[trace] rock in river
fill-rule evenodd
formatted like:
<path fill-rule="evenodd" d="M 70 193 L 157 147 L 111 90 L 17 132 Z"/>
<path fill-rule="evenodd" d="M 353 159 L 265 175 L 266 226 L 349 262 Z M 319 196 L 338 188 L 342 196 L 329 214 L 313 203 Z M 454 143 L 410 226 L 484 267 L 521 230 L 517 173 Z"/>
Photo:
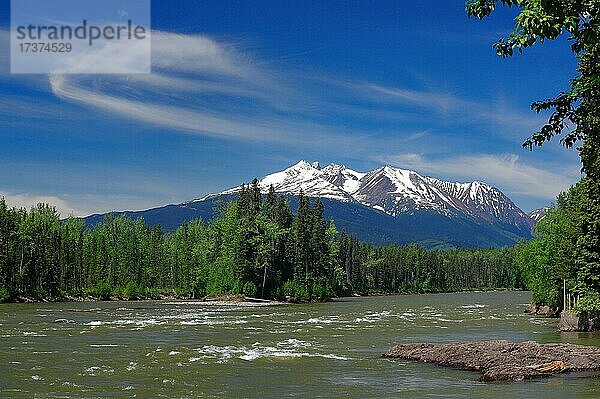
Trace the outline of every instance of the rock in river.
<path fill-rule="evenodd" d="M 549 376 L 556 373 L 582 371 L 600 371 L 600 348 L 569 344 L 541 344 L 531 341 L 515 343 L 504 340 L 441 344 L 429 344 L 425 343 L 400 345 L 392 347 L 389 351 L 382 355 L 385 358 L 394 358 L 418 361 L 467 370 L 482 372 L 481 381 L 518 381 L 535 378 Z"/>

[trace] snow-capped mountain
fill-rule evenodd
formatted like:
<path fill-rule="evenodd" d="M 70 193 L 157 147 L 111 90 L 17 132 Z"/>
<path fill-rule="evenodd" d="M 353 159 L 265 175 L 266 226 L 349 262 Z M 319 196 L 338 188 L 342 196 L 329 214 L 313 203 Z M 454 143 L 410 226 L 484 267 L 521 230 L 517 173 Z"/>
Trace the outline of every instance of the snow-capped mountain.
<path fill-rule="evenodd" d="M 267 193 L 270 186 L 273 186 L 276 192 L 286 194 L 297 195 L 302 191 L 306 196 L 326 198 L 347 202 L 353 200 L 352 195 L 344 189 L 346 177 L 341 174 L 341 170 L 345 172 L 346 168 L 342 166 L 339 174 L 335 169 L 338 165 L 329 165 L 328 167 L 321 169 L 317 161 L 311 164 L 305 161 L 300 162 L 282 171 L 271 174 L 266 176 L 259 181 L 262 192 Z M 238 186 L 218 193 L 208 195 L 194 201 L 202 201 L 217 196 L 238 193 L 242 187 Z"/>
<path fill-rule="evenodd" d="M 516 243 L 519 239 L 531 237 L 532 227 L 535 222 L 498 189 L 481 182 L 455 183 L 421 175 L 413 171 L 386 166 L 364 173 L 353 170 L 343 165 L 331 164 L 322 168 L 317 162 L 311 163 L 302 161 L 284 170 L 265 176 L 259 183 L 262 191 L 266 193 L 272 185 L 277 192 L 287 196 L 292 207 L 297 206 L 296 197 L 301 191 L 308 196 L 322 198 L 326 218 L 333 219 L 339 230 L 343 230 L 361 240 L 377 244 L 402 244 L 415 243 L 428 248 L 471 247 L 499 247 Z M 149 226 L 160 225 L 164 231 L 173 231 L 184 222 L 196 219 L 209 220 L 219 214 L 220 204 L 227 201 L 233 201 L 240 190 L 240 186 L 184 203 L 167 205 L 147 210 L 118 212 L 114 215 L 125 213 L 135 219 L 141 216 Z M 102 220 L 106 215 L 98 214 L 85 218 L 86 225 L 93 226 Z"/>
<path fill-rule="evenodd" d="M 365 173 L 355 171 L 343 165 L 332 164 L 321 168 L 318 162 L 301 161 L 282 171 L 268 175 L 258 181 L 262 191 L 266 193 L 272 185 L 277 193 L 292 195 L 297 195 L 302 191 L 306 196 L 323 198 L 345 202 L 354 202 L 385 213 L 393 217 L 405 214 L 413 214 L 419 211 L 432 211 L 448 217 L 465 216 L 490 223 L 499 223 L 530 229 L 534 221 L 498 189 L 482 182 L 457 183 L 444 181 L 431 177 L 421 175 L 414 171 L 385 166 Z M 218 193 L 208 195 L 194 201 L 199 202 L 215 197 L 238 193 L 240 186 Z"/>
<path fill-rule="evenodd" d="M 546 208 L 542 208 L 536 209 L 534 210 L 529 213 L 529 217 L 536 223 L 543 219 L 546 215 L 548 211 L 549 208 L 545 207 Z"/>

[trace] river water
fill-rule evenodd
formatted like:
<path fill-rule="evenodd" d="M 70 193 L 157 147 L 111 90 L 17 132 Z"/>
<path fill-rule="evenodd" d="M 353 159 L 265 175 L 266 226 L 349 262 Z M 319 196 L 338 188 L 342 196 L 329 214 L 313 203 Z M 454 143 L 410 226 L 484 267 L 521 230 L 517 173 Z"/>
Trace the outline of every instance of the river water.
<path fill-rule="evenodd" d="M 534 340 L 541 342 L 568 342 L 600 346 L 600 337 L 586 334 L 561 334 L 556 331 L 556 321 L 523 315 L 524 306 L 530 299 L 526 292 L 491 292 L 428 295 L 374 297 L 341 299 L 330 303 L 250 308 L 235 306 L 206 306 L 196 302 L 162 301 L 37 304 L 0 304 L 0 398 L 91 398 L 95 397 L 182 398 L 216 397 L 233 398 L 507 398 L 600 398 L 600 377 L 565 375 L 545 380 L 516 383 L 480 383 L 476 373 L 404 361 L 381 359 L 379 355 L 397 343 L 462 341 L 487 339 Z M 56 324 L 58 318 L 73 319 L 77 324 Z"/>

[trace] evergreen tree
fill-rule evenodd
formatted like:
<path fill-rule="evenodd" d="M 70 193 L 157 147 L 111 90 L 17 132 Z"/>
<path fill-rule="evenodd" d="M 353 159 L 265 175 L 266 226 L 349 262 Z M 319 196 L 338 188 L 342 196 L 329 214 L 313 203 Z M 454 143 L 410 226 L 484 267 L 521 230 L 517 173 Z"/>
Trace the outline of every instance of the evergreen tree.
<path fill-rule="evenodd" d="M 265 204 L 265 214 L 267 218 L 270 222 L 277 222 L 277 199 L 274 187 L 270 184 L 268 193 L 266 197 Z"/>
<path fill-rule="evenodd" d="M 296 217 L 293 224 L 294 244 L 294 280 L 302 284 L 307 288 L 309 281 L 309 272 L 311 257 L 310 249 L 311 239 L 311 216 L 309 199 L 305 196 L 301 190 L 297 198 L 298 206 Z"/>
<path fill-rule="evenodd" d="M 18 236 L 20 219 L 19 214 L 15 209 L 8 209 L 4 197 L 0 197 L 0 288 L 5 290 L 4 296 L 9 296 L 16 291 L 16 283 L 15 279 L 17 273 L 16 266 L 18 262 L 18 258 L 17 254 L 19 242 Z"/>

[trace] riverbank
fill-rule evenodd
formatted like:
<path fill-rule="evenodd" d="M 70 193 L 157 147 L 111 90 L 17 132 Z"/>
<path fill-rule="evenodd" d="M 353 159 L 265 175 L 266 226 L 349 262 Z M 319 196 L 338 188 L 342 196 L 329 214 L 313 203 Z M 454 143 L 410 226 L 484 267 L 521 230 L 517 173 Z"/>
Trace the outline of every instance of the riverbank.
<path fill-rule="evenodd" d="M 287 296 L 279 300 L 272 300 L 246 297 L 240 294 L 230 295 L 224 295 L 212 297 L 208 296 L 198 298 L 188 294 L 181 295 L 174 293 L 166 293 L 164 292 L 151 295 L 136 295 L 132 296 L 124 295 L 113 295 L 103 296 L 87 294 L 83 295 L 70 295 L 37 297 L 20 295 L 11 297 L 0 298 L 0 304 L 7 303 L 42 303 L 65 302 L 91 302 L 114 301 L 135 301 L 158 300 L 182 300 L 205 301 L 213 301 L 225 298 L 224 302 L 239 302 L 266 301 L 276 303 L 320 303 L 338 299 L 357 297 L 403 296 L 416 295 L 435 295 L 490 292 L 524 292 L 523 290 L 517 289 L 474 289 L 470 290 L 441 292 L 389 292 L 353 293 L 347 296 L 328 298 L 310 299 L 306 299 Z M 242 301 L 240 298 L 246 298 Z"/>
<path fill-rule="evenodd" d="M 150 300 L 169 301 L 189 301 L 195 304 L 200 304 L 210 306 L 215 306 L 234 305 L 246 307 L 251 307 L 270 306 L 286 304 L 287 302 L 248 297 L 241 295 L 229 295 L 210 297 L 194 298 L 189 296 L 161 294 L 157 296 L 138 296 L 134 297 L 120 296 L 101 297 L 89 295 L 81 296 L 72 296 L 68 295 L 39 298 L 20 296 L 14 297 L 11 301 L 1 302 L 0 303 L 51 303 L 74 302 L 105 302 L 128 301 L 146 301 Z"/>
<path fill-rule="evenodd" d="M 542 344 L 532 341 L 515 343 L 504 340 L 442 344 L 430 344 L 424 343 L 400 345 L 393 347 L 381 357 L 416 361 L 483 373 L 479 381 L 519 381 L 550 376 L 557 373 L 570 372 L 600 371 L 600 348 L 573 344 Z"/>

